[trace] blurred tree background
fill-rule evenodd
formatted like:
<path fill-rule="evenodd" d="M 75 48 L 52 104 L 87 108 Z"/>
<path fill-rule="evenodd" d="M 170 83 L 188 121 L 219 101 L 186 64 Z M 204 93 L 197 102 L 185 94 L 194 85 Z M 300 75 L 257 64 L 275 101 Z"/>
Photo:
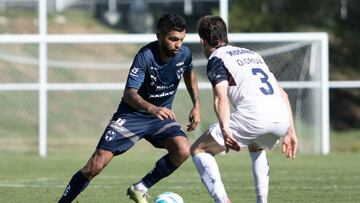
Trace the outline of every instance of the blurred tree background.
<path fill-rule="evenodd" d="M 360 50 L 360 1 L 356 0 L 320 0 L 316 1 L 308 0 L 253 0 L 249 1 L 239 0 L 231 0 L 229 4 L 229 32 L 326 32 L 329 34 L 330 80 L 360 80 L 360 55 L 356 50 Z M 359 89 L 331 89 L 330 94 L 330 103 L 331 125 L 334 130 L 360 129 L 360 93 Z"/>

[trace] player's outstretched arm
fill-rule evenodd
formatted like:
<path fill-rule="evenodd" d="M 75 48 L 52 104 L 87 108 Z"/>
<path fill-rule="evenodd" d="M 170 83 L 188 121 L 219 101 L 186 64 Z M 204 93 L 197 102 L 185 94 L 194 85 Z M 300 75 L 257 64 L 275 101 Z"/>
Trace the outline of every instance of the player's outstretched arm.
<path fill-rule="evenodd" d="M 297 150 L 297 143 L 298 145 L 297 137 L 295 132 L 296 131 L 292 129 L 294 128 L 289 127 L 287 132 L 283 139 L 282 147 L 282 151 L 286 156 L 286 157 L 290 158 L 295 159 Z"/>
<path fill-rule="evenodd" d="M 126 88 L 124 92 L 123 99 L 126 103 L 134 108 L 141 110 L 147 111 L 156 117 L 162 120 L 167 119 L 175 119 L 175 115 L 170 109 L 163 107 L 159 107 L 152 104 L 143 99 L 137 92 L 137 89 L 131 88 Z"/>
<path fill-rule="evenodd" d="M 230 119 L 230 107 L 228 97 L 227 95 L 228 81 L 223 81 L 217 84 L 216 84 L 213 90 L 214 92 L 214 110 L 215 110 L 224 139 L 224 143 L 226 148 L 226 152 L 228 152 L 230 148 L 231 149 L 236 151 L 240 151 L 240 145 L 237 141 L 233 136 L 232 132 L 230 129 L 229 123 Z"/>
<path fill-rule="evenodd" d="M 284 137 L 282 145 L 282 152 L 289 158 L 290 158 L 294 159 L 296 155 L 298 142 L 296 133 L 293 120 L 292 111 L 288 96 L 284 89 L 281 87 L 279 83 L 278 84 L 279 88 L 282 98 L 284 101 L 287 107 L 289 113 L 290 125 L 286 134 Z"/>
<path fill-rule="evenodd" d="M 189 73 L 184 73 L 184 81 L 188 92 L 191 98 L 193 105 L 193 107 L 189 114 L 189 123 L 187 126 L 187 131 L 192 131 L 196 129 L 200 122 L 200 103 L 199 96 L 198 85 L 196 75 L 194 71 L 190 71 Z"/>

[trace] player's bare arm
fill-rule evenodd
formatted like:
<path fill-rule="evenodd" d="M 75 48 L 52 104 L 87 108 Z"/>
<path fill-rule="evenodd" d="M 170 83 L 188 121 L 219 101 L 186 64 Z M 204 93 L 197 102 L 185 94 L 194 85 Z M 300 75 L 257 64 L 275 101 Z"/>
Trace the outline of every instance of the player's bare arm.
<path fill-rule="evenodd" d="M 230 149 L 237 151 L 240 151 L 240 145 L 236 139 L 234 138 L 229 126 L 230 114 L 230 109 L 228 97 L 227 95 L 228 81 L 223 81 L 217 84 L 216 84 L 213 91 L 214 91 L 214 109 L 216 113 L 224 138 L 225 145 L 227 149 L 225 150 L 227 151 Z"/>
<path fill-rule="evenodd" d="M 294 125 L 291 107 L 288 96 L 284 89 L 278 84 L 278 85 L 282 98 L 284 101 L 287 107 L 289 113 L 290 125 L 286 134 L 284 137 L 282 145 L 282 151 L 286 156 L 286 157 L 294 159 L 296 155 L 297 147 L 298 142 Z"/>
<path fill-rule="evenodd" d="M 285 136 L 284 137 L 282 145 L 282 151 L 286 156 L 286 157 L 290 158 L 295 159 L 296 155 L 297 147 L 297 137 L 294 129 L 289 127 L 289 128 Z"/>
<path fill-rule="evenodd" d="M 189 72 L 191 73 L 184 73 L 184 80 L 187 90 L 188 91 L 192 101 L 193 105 L 193 107 L 189 114 L 189 123 L 187 126 L 187 131 L 192 131 L 196 129 L 200 122 L 200 103 L 199 96 L 198 85 L 196 75 L 194 71 Z"/>
<path fill-rule="evenodd" d="M 131 88 L 126 88 L 124 92 L 123 99 L 126 103 L 134 108 L 142 110 L 147 111 L 153 115 L 161 120 L 168 119 L 175 119 L 175 114 L 169 109 L 165 107 L 159 107 L 152 104 L 143 99 L 137 92 L 137 89 Z"/>

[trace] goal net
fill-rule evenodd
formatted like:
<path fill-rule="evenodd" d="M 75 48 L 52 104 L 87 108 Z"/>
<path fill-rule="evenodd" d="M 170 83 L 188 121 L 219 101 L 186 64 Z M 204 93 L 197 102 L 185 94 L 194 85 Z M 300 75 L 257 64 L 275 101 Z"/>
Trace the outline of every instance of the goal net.
<path fill-rule="evenodd" d="M 324 62 L 322 57 L 324 49 L 324 42 L 322 38 L 327 36 L 308 35 L 300 37 L 301 34 L 287 34 L 236 34 L 230 35 L 230 44 L 237 46 L 244 47 L 257 52 L 262 56 L 272 72 L 288 94 L 292 107 L 295 125 L 299 139 L 299 149 L 301 152 L 316 153 L 326 153 L 328 146 L 328 128 L 325 123 L 327 114 L 325 108 L 327 100 L 322 92 L 327 91 L 327 84 L 323 82 L 324 76 L 327 81 L 327 61 Z M 206 81 L 206 60 L 204 60 L 198 44 L 191 46 L 194 57 L 194 65 L 200 67 L 198 76 L 200 81 Z M 212 104 L 212 96 L 202 100 L 203 105 L 208 103 Z M 211 105 L 205 108 L 212 109 Z"/>
<path fill-rule="evenodd" d="M 129 68 L 136 53 L 144 44 L 156 39 L 154 34 L 144 35 L 48 35 L 41 40 L 35 36 L 22 36 L 15 39 L 9 38 L 9 42 L 1 41 L 0 46 L 0 68 L 2 72 L 0 88 L 0 96 L 2 103 L 2 112 L 1 119 L 10 123 L 7 127 L 2 129 L 1 143 L 5 143 L 2 149 L 9 150 L 36 151 L 39 137 L 44 139 L 42 149 L 46 148 L 50 151 L 80 149 L 85 145 L 94 147 L 121 99 Z M 309 33 L 277 34 L 229 34 L 230 44 L 250 49 L 261 54 L 270 69 L 289 95 L 300 145 L 299 151 L 306 153 L 320 153 L 327 154 L 329 150 L 328 141 L 328 81 L 327 36 L 323 33 Z M 192 50 L 194 66 L 198 76 L 202 109 L 202 121 L 198 130 L 189 134 L 189 138 L 193 140 L 206 130 L 210 124 L 216 122 L 216 118 L 213 108 L 213 99 L 211 87 L 206 75 L 206 60 L 202 53 L 198 36 L 194 34 L 186 34 L 185 43 Z M 178 122 L 186 129 L 191 103 L 184 84 L 180 84 L 173 107 Z M 38 68 L 40 63 L 44 63 L 39 55 L 39 42 L 46 42 L 46 69 Z M 46 97 L 46 108 L 40 108 L 41 104 L 39 96 Z M 46 80 L 41 82 L 38 76 L 42 75 L 41 71 L 45 71 Z M 41 128 L 47 135 L 38 136 Z M 45 121 L 40 119 L 38 115 L 46 115 Z"/>

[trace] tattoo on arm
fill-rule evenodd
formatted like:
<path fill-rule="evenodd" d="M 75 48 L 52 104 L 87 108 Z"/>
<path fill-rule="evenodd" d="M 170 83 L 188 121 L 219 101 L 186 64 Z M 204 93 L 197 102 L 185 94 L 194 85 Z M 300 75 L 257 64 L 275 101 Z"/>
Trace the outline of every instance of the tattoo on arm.
<path fill-rule="evenodd" d="M 184 81 L 187 89 L 194 105 L 198 105 L 199 103 L 199 94 L 197 80 L 195 73 L 196 72 L 191 71 L 190 73 L 185 73 L 184 76 Z"/>
<path fill-rule="evenodd" d="M 136 109 L 147 111 L 149 111 L 150 108 L 154 107 L 154 105 L 150 103 L 145 100 L 138 94 L 136 89 L 132 88 L 126 88 L 124 92 L 123 99 L 127 104 Z"/>

